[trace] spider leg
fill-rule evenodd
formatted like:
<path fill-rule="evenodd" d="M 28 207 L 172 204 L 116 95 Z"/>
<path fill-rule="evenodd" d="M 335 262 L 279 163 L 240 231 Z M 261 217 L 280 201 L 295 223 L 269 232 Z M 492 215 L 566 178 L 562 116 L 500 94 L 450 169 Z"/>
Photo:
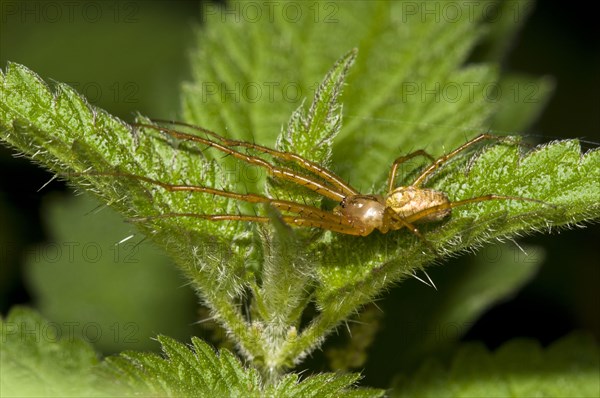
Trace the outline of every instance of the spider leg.
<path fill-rule="evenodd" d="M 336 221 L 286 215 L 282 215 L 281 220 L 285 223 L 291 226 L 302 227 L 313 227 L 350 235 L 363 236 L 367 234 L 363 228 L 356 227 L 346 220 L 340 217 Z M 272 221 L 271 217 L 263 216 L 240 215 L 224 214 L 209 214 L 187 213 L 166 213 L 158 215 L 141 217 L 134 217 L 129 219 L 130 221 L 137 222 L 168 218 L 183 217 L 198 218 L 210 221 L 243 221 L 264 223 L 268 223 Z"/>
<path fill-rule="evenodd" d="M 176 138 L 200 143 L 216 149 L 243 161 L 265 168 L 267 172 L 270 176 L 290 181 L 303 186 L 319 194 L 339 202 L 343 200 L 346 195 L 338 189 L 324 184 L 310 177 L 305 176 L 287 168 L 275 166 L 260 157 L 242 153 L 230 148 L 224 143 L 219 143 L 206 138 L 189 134 L 183 133 L 163 127 L 145 124 L 135 124 L 134 126 L 154 129 Z"/>
<path fill-rule="evenodd" d="M 423 236 L 415 225 L 410 221 L 408 221 L 389 209 L 385 211 L 384 215 L 383 224 L 388 228 L 380 229 L 382 233 L 386 233 L 390 230 L 398 230 L 403 228 L 407 228 L 410 232 L 429 247 L 433 253 L 437 253 L 437 251 L 430 241 Z"/>
<path fill-rule="evenodd" d="M 305 169 L 313 173 L 331 184 L 346 195 L 355 195 L 359 193 L 356 189 L 345 183 L 341 178 L 330 171 L 313 162 L 298 155 L 288 152 L 275 150 L 258 144 L 237 140 L 230 139 L 223 137 L 212 131 L 199 126 L 177 121 L 171 121 L 159 119 L 152 119 L 153 122 L 168 124 L 187 127 L 206 134 L 220 141 L 227 146 L 233 147 L 237 146 L 241 147 L 250 148 L 260 152 L 265 153 L 281 160 L 294 162 Z M 193 141 L 197 136 L 189 134 L 179 133 L 188 136 L 188 139 Z M 142 125 L 146 127 L 151 127 L 151 125 Z"/>
<path fill-rule="evenodd" d="M 456 149 L 442 156 L 436 160 L 421 173 L 414 181 L 411 186 L 415 187 L 419 187 L 425 180 L 429 176 L 446 162 L 468 148 L 477 143 L 484 140 L 499 140 L 504 138 L 485 133 L 474 138 L 462 145 Z"/>
<path fill-rule="evenodd" d="M 333 223 L 342 223 L 344 219 L 334 214 L 320 209 L 313 206 L 299 204 L 295 202 L 270 198 L 261 195 L 250 193 L 243 194 L 234 192 L 201 186 L 172 184 L 159 181 L 148 177 L 125 173 L 113 172 L 90 172 L 88 173 L 75 173 L 70 176 L 109 176 L 124 177 L 138 180 L 159 186 L 170 192 L 199 192 L 238 200 L 250 203 L 259 203 L 268 204 L 282 211 L 295 213 L 302 218 L 313 219 L 317 221 L 327 221 Z"/>
<path fill-rule="evenodd" d="M 554 207 L 554 205 L 548 203 L 540 200 L 529 198 L 504 195 L 489 194 L 487 195 L 451 202 L 443 203 L 439 205 L 430 207 L 407 217 L 405 221 L 410 224 L 416 222 L 421 219 L 435 213 L 461 206 L 473 203 L 495 200 L 508 200 L 525 201 L 549 205 Z"/>
<path fill-rule="evenodd" d="M 423 156 L 429 158 L 433 162 L 436 160 L 429 154 L 423 150 L 418 150 L 407 155 L 396 158 L 393 163 L 389 176 L 388 181 L 388 192 L 392 192 L 393 189 L 398 167 L 403 163 L 415 157 L 419 156 Z"/>
<path fill-rule="evenodd" d="M 251 203 L 261 203 L 268 204 L 282 211 L 294 213 L 298 215 L 281 215 L 282 220 L 289 225 L 301 227 L 314 227 L 351 235 L 364 236 L 373 231 L 360 226 L 345 218 L 312 206 L 304 205 L 289 201 L 273 199 L 252 193 L 243 194 L 201 186 L 169 184 L 146 177 L 131 174 L 114 172 L 91 172 L 89 173 L 74 173 L 70 176 L 120 176 L 139 180 L 159 186 L 171 192 L 201 192 L 239 200 Z M 158 215 L 132 218 L 131 221 L 140 221 L 176 217 L 190 217 L 199 218 L 211 221 L 224 221 L 228 220 L 239 221 L 262 222 L 266 223 L 271 221 L 270 217 L 263 216 L 216 214 L 211 215 L 192 213 L 165 213 Z"/>

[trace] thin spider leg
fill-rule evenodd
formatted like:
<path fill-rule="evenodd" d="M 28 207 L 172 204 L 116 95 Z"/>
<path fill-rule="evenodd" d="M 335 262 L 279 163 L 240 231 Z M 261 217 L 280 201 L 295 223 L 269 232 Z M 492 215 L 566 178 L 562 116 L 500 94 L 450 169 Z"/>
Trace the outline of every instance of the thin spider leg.
<path fill-rule="evenodd" d="M 313 218 L 319 220 L 327 220 L 331 222 L 337 222 L 340 217 L 328 212 L 312 206 L 299 204 L 291 201 L 273 199 L 263 196 L 257 194 L 249 193 L 244 194 L 207 187 L 181 184 L 181 185 L 162 182 L 148 177 L 125 173 L 111 172 L 89 172 L 91 173 L 71 174 L 71 176 L 87 176 L 91 175 L 98 176 L 113 176 L 130 178 L 135 179 L 159 186 L 168 191 L 173 192 L 198 192 L 230 198 L 250 203 L 263 203 L 268 204 L 280 210 L 297 214 L 305 218 Z"/>
<path fill-rule="evenodd" d="M 224 138 L 211 131 L 195 126 L 191 126 L 210 135 L 219 139 L 223 143 L 218 143 L 209 139 L 198 136 L 185 133 L 163 127 L 146 124 L 134 124 L 135 127 L 142 127 L 154 129 L 176 138 L 200 143 L 219 150 L 249 163 L 264 167 L 271 176 L 294 182 L 324 196 L 337 201 L 341 201 L 344 197 L 348 195 L 346 192 L 357 192 L 343 182 L 340 178 L 313 163 L 297 155 L 273 150 L 259 145 L 240 141 L 230 140 Z M 263 159 L 259 157 L 245 154 L 228 147 L 230 146 L 241 146 L 254 149 L 264 153 L 268 153 L 275 157 L 289 156 L 286 160 L 291 160 L 299 164 L 303 165 L 305 169 L 312 167 L 316 168 L 320 171 L 313 170 L 313 172 L 334 186 L 325 185 L 311 177 L 303 175 L 299 173 L 283 167 L 274 166 Z"/>
<path fill-rule="evenodd" d="M 407 155 L 399 157 L 394 160 L 389 176 L 388 181 L 388 193 L 394 189 L 394 185 L 396 177 L 398 167 L 403 163 L 415 157 L 419 156 L 423 156 L 429 158 L 433 162 L 436 160 L 429 154 L 423 150 L 418 150 Z"/>
<path fill-rule="evenodd" d="M 410 186 L 419 187 L 425 180 L 425 179 L 446 162 L 461 152 L 465 150 L 475 144 L 481 141 L 486 140 L 490 140 L 492 139 L 499 140 L 503 138 L 489 134 L 485 133 L 476 137 L 462 145 L 456 149 L 444 155 L 436 160 L 419 175 Z"/>
<path fill-rule="evenodd" d="M 353 225 L 348 221 L 340 217 L 335 221 L 314 219 L 306 217 L 288 216 L 281 216 L 281 220 L 288 225 L 299 227 L 313 227 L 356 236 L 364 235 L 364 229 L 358 228 Z M 226 214 L 215 214 L 211 215 L 192 213 L 166 213 L 160 215 L 130 218 L 129 220 L 135 222 L 147 221 L 157 219 L 180 217 L 198 218 L 210 221 L 244 221 L 266 223 L 272 222 L 271 218 L 264 216 L 236 215 Z"/>
<path fill-rule="evenodd" d="M 433 214 L 446 210 L 465 205 L 480 202 L 494 200 L 510 200 L 534 202 L 555 207 L 552 204 L 536 199 L 512 196 L 492 194 L 451 202 L 445 203 L 425 209 L 405 218 L 405 222 L 412 223 L 417 222 L 418 220 Z"/>
<path fill-rule="evenodd" d="M 391 230 L 398 230 L 402 228 L 406 228 L 414 235 L 427 245 L 431 251 L 437 255 L 437 251 L 430 241 L 423 236 L 420 232 L 416 226 L 415 226 L 409 221 L 392 212 L 386 212 L 384 216 L 388 219 L 383 221 L 388 224 L 388 220 L 391 220 L 388 225 L 391 225 Z"/>
<path fill-rule="evenodd" d="M 132 217 L 128 218 L 129 221 L 136 222 L 140 222 L 161 219 L 174 218 L 181 217 L 198 218 L 211 221 L 238 221 L 261 222 L 266 223 L 270 221 L 270 218 L 265 216 L 237 215 L 227 214 L 212 214 L 186 213 L 164 213 L 159 215 Z"/>
<path fill-rule="evenodd" d="M 239 146 L 253 149 L 260 152 L 268 154 L 276 158 L 286 161 L 291 161 L 320 177 L 333 185 L 347 196 L 359 194 L 357 190 L 344 182 L 339 176 L 315 163 L 298 155 L 288 152 L 275 150 L 258 144 L 237 140 L 229 139 L 202 127 L 183 122 L 158 119 L 150 119 L 155 122 L 187 127 L 206 134 L 221 141 L 225 146 Z M 177 132 L 187 136 L 189 140 L 194 140 L 198 136 Z M 146 127 L 158 127 L 145 124 L 137 124 Z"/>
<path fill-rule="evenodd" d="M 194 136 L 165 128 L 151 125 L 137 124 L 138 127 L 144 127 L 151 128 L 180 139 L 189 140 L 193 137 L 193 141 L 198 142 L 221 151 L 245 162 L 265 168 L 269 175 L 296 183 L 309 189 L 316 193 L 336 201 L 341 201 L 345 196 L 344 194 L 311 178 L 298 173 L 286 168 L 274 166 L 263 159 L 259 157 L 245 154 L 234 150 L 222 144 L 198 136 Z"/>

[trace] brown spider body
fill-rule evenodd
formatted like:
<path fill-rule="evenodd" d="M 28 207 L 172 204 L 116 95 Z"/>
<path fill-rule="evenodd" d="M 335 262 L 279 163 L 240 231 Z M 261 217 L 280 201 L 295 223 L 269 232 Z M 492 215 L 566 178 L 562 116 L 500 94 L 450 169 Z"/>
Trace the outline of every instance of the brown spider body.
<path fill-rule="evenodd" d="M 443 192 L 431 189 L 409 186 L 407 187 L 400 187 L 391 192 L 386 199 L 386 207 L 390 208 L 400 217 L 404 219 L 410 219 L 412 216 L 421 214 L 423 211 L 440 206 L 443 207 L 439 211 L 425 215 L 414 220 L 415 223 L 439 222 L 451 214 L 451 208 L 446 208 L 450 201 L 447 195 Z"/>
<path fill-rule="evenodd" d="M 224 138 L 207 129 L 178 122 L 165 122 L 174 125 L 186 126 L 206 135 L 206 137 L 190 134 L 151 124 L 136 124 L 134 128 L 154 129 L 177 139 L 194 142 L 208 146 L 247 163 L 261 167 L 272 177 L 291 182 L 339 203 L 331 212 L 312 206 L 251 193 L 244 194 L 196 185 L 180 185 L 162 182 L 144 176 L 108 172 L 87 174 L 120 176 L 137 179 L 172 192 L 195 192 L 216 195 L 252 203 L 268 204 L 282 212 L 281 221 L 296 227 L 313 227 L 350 235 L 365 236 L 376 230 L 385 233 L 406 228 L 425 241 L 414 224 L 440 221 L 449 216 L 453 207 L 491 200 L 517 200 L 545 203 L 535 199 L 493 194 L 452 202 L 444 192 L 420 187 L 426 180 L 448 160 L 482 140 L 500 138 L 487 134 L 482 134 L 436 160 L 422 149 L 395 159 L 389 174 L 387 195 L 363 195 L 330 171 L 311 161 L 289 152 L 279 151 L 256 144 Z M 272 222 L 269 217 L 257 215 L 227 214 L 166 213 L 158 215 L 137 218 L 138 221 L 172 217 L 192 217 L 212 221 L 244 221 L 265 223 Z M 397 172 L 399 165 L 416 156 L 424 156 L 432 161 L 409 186 L 394 187 Z M 260 156 L 242 152 L 235 148 L 243 148 L 269 156 L 280 161 L 294 163 L 306 172 L 300 172 L 269 162 Z"/>
<path fill-rule="evenodd" d="M 376 229 L 383 233 L 407 227 L 405 223 L 392 221 L 397 217 L 406 220 L 426 210 L 439 206 L 443 207 L 450 203 L 449 199 L 445 193 L 431 189 L 417 188 L 409 186 L 396 188 L 386 196 L 376 195 L 354 195 L 346 197 L 333 211 L 333 213 L 351 221 L 354 227 L 359 231 L 358 235 L 366 236 Z M 415 219 L 414 223 L 423 223 L 441 221 L 452 213 L 450 208 L 444 208 L 436 212 Z"/>
<path fill-rule="evenodd" d="M 353 195 L 344 198 L 340 204 L 334 208 L 333 213 L 341 217 L 350 221 L 353 227 L 357 229 L 357 234 L 363 236 L 370 234 L 373 230 L 378 229 L 385 233 L 384 221 L 386 213 L 386 207 L 384 198 L 380 195 Z"/>

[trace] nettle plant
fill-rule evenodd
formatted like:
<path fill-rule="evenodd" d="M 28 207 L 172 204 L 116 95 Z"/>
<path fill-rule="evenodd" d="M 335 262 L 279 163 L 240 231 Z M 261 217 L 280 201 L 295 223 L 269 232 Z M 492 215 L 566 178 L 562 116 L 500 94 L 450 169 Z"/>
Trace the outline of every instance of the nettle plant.
<path fill-rule="evenodd" d="M 0 121 L 3 141 L 80 189 L 91 192 L 130 221 L 173 258 L 215 320 L 226 331 L 240 358 L 227 349 L 216 351 L 196 337 L 189 346 L 165 336 L 158 337 L 165 355 L 125 352 L 99 361 L 90 345 L 81 341 L 39 340 L 21 331 L 46 322 L 30 310 L 16 308 L 2 323 L 2 393 L 93 395 L 98 394 L 181 396 L 382 396 L 386 391 L 356 386 L 360 373 L 326 373 L 303 377 L 291 371 L 335 330 L 403 279 L 416 277 L 431 285 L 424 268 L 429 264 L 497 240 L 597 219 L 600 214 L 600 150 L 581 152 L 578 140 L 558 141 L 531 148 L 511 136 L 459 152 L 423 180 L 423 186 L 446 194 L 451 202 L 493 194 L 506 197 L 455 207 L 450 216 L 436 222 L 418 224 L 418 231 L 406 225 L 394 232 L 354 236 L 309 224 L 298 227 L 275 201 L 293 202 L 330 212 L 337 203 L 298 183 L 267 172 L 270 167 L 250 162 L 262 177 L 242 180 L 227 170 L 241 170 L 251 157 L 293 173 L 307 172 L 297 160 L 267 152 L 254 145 L 224 140 L 181 124 L 162 129 L 144 115 L 128 124 L 91 105 L 68 85 L 57 83 L 50 87 L 28 68 L 11 62 L 1 75 Z M 210 15 L 198 36 L 198 49 L 192 57 L 193 81 L 183 86 L 182 119 L 188 124 L 206 127 L 232 139 L 245 140 L 300 157 L 352 181 L 354 187 L 374 187 L 362 193 L 387 193 L 389 165 L 410 149 L 427 147 L 434 159 L 466 142 L 469 134 L 511 121 L 522 129 L 536 116 L 543 101 L 517 105 L 508 100 L 489 102 L 485 93 L 491 83 L 500 88 L 532 81 L 517 77 L 500 77 L 492 63 L 464 64 L 476 44 L 486 48 L 488 60 L 496 60 L 516 25 L 488 22 L 470 12 L 450 21 L 422 18 L 421 14 L 402 13 L 404 2 L 352 2 L 335 5 L 344 34 L 335 33 L 338 26 L 303 17 L 293 23 L 279 15 L 265 21 L 234 21 Z M 534 342 L 512 341 L 493 354 L 474 345 L 459 350 L 449 368 L 428 361 L 413 374 L 399 375 L 391 392 L 399 396 L 466 395 L 489 396 L 538 394 L 592 396 L 597 393 L 598 345 L 586 336 L 574 335 L 542 351 Z M 437 315 L 436 322 L 472 322 L 490 303 L 512 291 L 531 275 L 533 268 L 508 266 L 471 270 L 460 289 L 447 298 L 445 313 Z M 315 89 L 311 102 L 291 101 L 284 90 L 274 90 L 250 102 L 227 100 L 238 85 L 284 78 L 303 94 Z M 426 157 L 401 164 L 397 183 L 409 184 L 431 163 Z M 469 87 L 470 92 L 451 101 L 439 96 L 448 85 Z M 274 198 L 258 204 L 216 193 L 226 191 Z M 431 342 L 415 342 L 406 355 L 432 353 Z M 250 215 L 227 221 L 205 220 L 201 215 Z M 209 140 L 222 144 L 240 154 L 225 158 Z M 548 80 L 536 79 L 541 96 L 550 91 Z M 433 99 L 419 93 L 423 87 L 438 89 Z M 500 7 L 508 22 L 510 2 Z M 358 46 L 352 50 L 335 62 L 332 56 Z M 205 187 L 201 189 L 171 189 L 176 186 Z M 318 43 L 306 53 L 309 42 Z M 403 123 L 373 123 L 398 120 Z"/>

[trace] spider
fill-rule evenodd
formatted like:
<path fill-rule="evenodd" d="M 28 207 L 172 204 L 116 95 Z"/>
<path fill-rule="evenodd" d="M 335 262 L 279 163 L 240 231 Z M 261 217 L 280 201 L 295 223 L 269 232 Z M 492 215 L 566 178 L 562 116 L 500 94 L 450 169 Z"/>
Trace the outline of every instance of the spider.
<path fill-rule="evenodd" d="M 170 192 L 200 192 L 256 204 L 261 203 L 270 205 L 282 212 L 281 221 L 293 227 L 312 227 L 349 235 L 366 236 L 377 230 L 384 234 L 406 228 L 420 238 L 424 240 L 415 224 L 441 221 L 449 216 L 453 208 L 479 202 L 494 200 L 513 200 L 545 203 L 538 200 L 522 197 L 492 194 L 451 202 L 445 192 L 421 187 L 427 178 L 451 159 L 475 144 L 485 140 L 498 140 L 502 138 L 489 134 L 481 134 L 448 153 L 436 159 L 422 149 L 397 158 L 392 164 L 387 182 L 387 193 L 382 195 L 360 193 L 332 172 L 314 162 L 293 153 L 275 150 L 258 144 L 225 138 L 207 129 L 185 123 L 160 120 L 153 120 L 158 123 L 168 123 L 174 126 L 185 126 L 203 134 L 204 137 L 153 124 L 137 123 L 133 125 L 134 129 L 153 129 L 177 139 L 199 143 L 215 149 L 242 161 L 264 168 L 271 177 L 298 184 L 324 197 L 340 203 L 330 212 L 313 206 L 251 193 L 240 193 L 202 186 L 165 183 L 148 177 L 122 173 L 91 173 L 93 174 L 126 176 L 159 186 Z M 213 221 L 233 220 L 266 223 L 271 221 L 270 217 L 257 215 L 229 214 L 166 213 L 157 216 L 141 217 L 136 220 L 176 217 L 193 217 Z M 414 180 L 410 185 L 394 187 L 399 165 L 419 155 L 432 161 Z M 290 168 L 270 163 L 261 157 L 240 151 L 239 148 L 264 154 L 281 161 L 295 163 L 303 172 L 296 171 Z"/>

